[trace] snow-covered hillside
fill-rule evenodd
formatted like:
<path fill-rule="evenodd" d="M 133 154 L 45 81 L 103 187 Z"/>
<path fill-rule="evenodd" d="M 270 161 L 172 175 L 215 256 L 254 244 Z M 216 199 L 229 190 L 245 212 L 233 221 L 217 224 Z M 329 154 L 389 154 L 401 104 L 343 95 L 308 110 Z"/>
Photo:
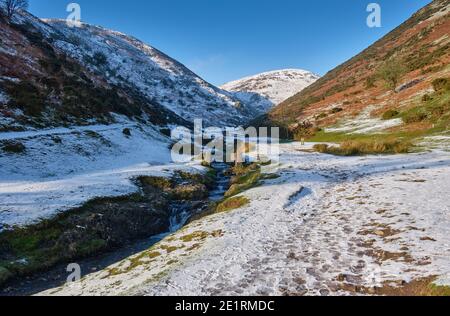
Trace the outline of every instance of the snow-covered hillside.
<path fill-rule="evenodd" d="M 153 127 L 135 122 L 123 117 L 116 117 L 117 124 L 95 125 L 67 128 L 56 128 L 15 132 L 0 133 L 0 232 L 6 228 L 17 225 L 21 226 L 33 223 L 43 219 L 49 218 L 58 213 L 80 205 L 93 198 L 103 196 L 114 197 L 136 192 L 138 188 L 132 180 L 135 177 L 143 175 L 170 175 L 171 171 L 180 169 L 187 170 L 198 167 L 199 163 L 176 164 L 171 163 L 170 140 Z M 23 153 L 19 154 L 1 151 L 1 145 L 6 142 L 24 145 Z"/>
<path fill-rule="evenodd" d="M 64 20 L 45 20 L 45 22 L 64 34 L 53 43 L 58 47 L 93 71 L 102 75 L 112 84 L 130 86 L 137 89 L 149 99 L 160 104 L 189 121 L 198 118 L 204 119 L 207 124 L 240 124 L 260 113 L 254 113 L 254 108 L 249 104 L 243 104 L 231 94 L 210 84 L 195 74 L 183 65 L 165 54 L 133 37 L 97 26 L 84 24 L 80 27 L 69 28 Z"/>
<path fill-rule="evenodd" d="M 118 97 L 112 97 L 118 104 L 113 104 L 102 95 L 109 91 L 127 99 L 132 104 L 131 111 L 137 117 L 142 118 L 140 111 L 157 118 L 163 123 L 184 124 L 173 115 L 192 123 L 193 119 L 203 119 L 206 125 L 223 126 L 234 126 L 243 124 L 263 113 L 250 99 L 244 102 L 233 94 L 208 83 L 180 63 L 160 51 L 133 37 L 97 26 L 85 24 L 71 28 L 63 20 L 41 20 L 26 12 L 20 12 L 12 25 L 0 20 L 3 31 L 0 35 L 0 103 L 4 105 L 11 95 L 15 95 L 6 109 L 0 108 L 0 117 L 6 116 L 4 112 L 10 111 L 12 107 L 32 107 L 28 103 L 33 100 L 34 110 L 50 105 L 53 109 L 48 108 L 39 112 L 47 115 L 62 105 L 75 103 L 89 108 L 89 113 L 110 112 L 126 114 L 128 106 Z M 23 94 L 23 87 L 30 87 L 40 92 L 30 96 Z M 91 99 L 100 96 L 97 101 L 104 103 L 102 111 L 92 109 L 96 106 Z M 15 121 L 25 122 L 30 118 L 26 116 Z M 50 122 L 55 120 L 48 119 L 43 125 L 48 128 Z M 84 117 L 77 117 L 81 120 L 91 119 Z M 76 84 L 81 80 L 84 85 Z"/>
<path fill-rule="evenodd" d="M 0 82 L 0 131 L 14 131 L 66 126 L 73 126 L 114 123 L 114 114 L 124 115 L 133 120 L 146 123 L 164 129 L 174 125 L 189 126 L 188 122 L 156 101 L 147 97 L 136 88 L 126 85 L 115 84 L 108 80 L 108 71 L 94 71 L 70 57 L 54 43 L 69 39 L 56 29 L 30 14 L 22 11 L 20 15 L 16 15 L 13 23 L 8 23 L 0 17 Z M 95 61 L 101 65 L 100 53 Z M 92 60 L 86 55 L 86 60 Z M 79 48 L 79 52 L 84 50 Z"/>
<path fill-rule="evenodd" d="M 278 104 L 299 92 L 319 79 L 319 76 L 308 71 L 297 69 L 286 69 L 262 73 L 257 75 L 248 77 L 225 84 L 221 88 L 231 92 L 235 92 L 237 97 L 246 101 L 258 101 L 258 95 L 261 99 L 259 102 L 260 106 L 266 110 L 272 106 Z"/>

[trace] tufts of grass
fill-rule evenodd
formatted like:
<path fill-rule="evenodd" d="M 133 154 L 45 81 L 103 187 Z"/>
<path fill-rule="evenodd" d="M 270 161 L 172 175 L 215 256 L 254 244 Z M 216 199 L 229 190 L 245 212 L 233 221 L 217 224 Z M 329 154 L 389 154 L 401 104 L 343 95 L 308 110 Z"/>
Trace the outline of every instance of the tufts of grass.
<path fill-rule="evenodd" d="M 180 185 L 176 187 L 170 191 L 171 197 L 175 200 L 188 201 L 197 201 L 202 200 L 207 198 L 209 194 L 207 189 L 205 185 L 201 184 L 188 184 L 184 185 Z"/>
<path fill-rule="evenodd" d="M 261 180 L 272 180 L 280 178 L 280 175 L 276 174 L 264 174 L 261 176 Z"/>
<path fill-rule="evenodd" d="M 205 160 L 204 159 L 201 163 L 201 166 L 208 168 L 211 168 L 211 163 Z"/>
<path fill-rule="evenodd" d="M 428 115 L 424 109 L 420 108 L 416 108 L 413 110 L 408 111 L 402 114 L 402 120 L 407 124 L 417 123 L 422 122 L 428 119 L 429 116 Z"/>
<path fill-rule="evenodd" d="M 385 120 L 390 120 L 396 118 L 400 113 L 396 110 L 389 110 L 385 112 L 384 112 L 382 116 L 382 119 Z"/>
<path fill-rule="evenodd" d="M 235 166 L 231 168 L 231 172 L 236 176 L 240 176 L 248 174 L 250 172 L 255 171 L 259 169 L 259 165 L 256 163 L 252 163 L 250 164 L 238 164 Z"/>
<path fill-rule="evenodd" d="M 337 107 L 333 108 L 330 112 L 331 114 L 335 114 L 339 113 L 343 111 L 343 109 L 339 107 Z"/>
<path fill-rule="evenodd" d="M 175 172 L 175 176 L 180 178 L 181 180 L 194 184 L 202 184 L 208 187 L 213 187 L 215 183 L 216 173 L 216 171 L 212 168 L 210 168 L 206 174 L 206 175 L 199 173 L 190 173 L 182 171 Z"/>
<path fill-rule="evenodd" d="M 172 182 L 170 179 L 162 177 L 144 176 L 142 176 L 137 179 L 141 184 L 150 186 L 158 188 L 162 190 L 170 190 L 172 187 Z"/>
<path fill-rule="evenodd" d="M 26 147 L 22 143 L 15 141 L 7 141 L 2 143 L 2 150 L 7 153 L 16 154 L 20 154 L 25 152 L 26 151 Z"/>
<path fill-rule="evenodd" d="M 260 170 L 256 170 L 249 173 L 240 177 L 236 177 L 236 178 L 232 180 L 232 184 L 229 189 L 225 194 L 226 198 L 234 196 L 252 188 L 256 186 L 261 178 L 261 172 Z"/>
<path fill-rule="evenodd" d="M 439 79 L 435 79 L 432 83 L 434 90 L 437 92 L 448 90 L 450 90 L 450 79 L 448 78 L 437 78 Z"/>
<path fill-rule="evenodd" d="M 98 133 L 94 131 L 90 130 L 88 130 L 84 132 L 88 137 L 95 138 L 102 138 L 102 136 Z"/>
<path fill-rule="evenodd" d="M 421 103 L 418 105 L 401 113 L 401 117 L 406 124 L 408 124 L 426 121 L 432 123 L 436 125 L 441 125 L 444 127 L 448 127 L 450 120 L 450 89 L 441 87 L 436 88 L 439 90 L 426 98 L 422 98 Z"/>
<path fill-rule="evenodd" d="M 261 177 L 261 169 L 259 165 L 254 163 L 248 165 L 242 164 L 236 166 L 232 168 L 232 172 L 236 175 L 231 179 L 231 185 L 229 189 L 225 194 L 225 197 L 228 198 L 239 194 L 245 191 L 250 189 L 258 184 Z"/>
<path fill-rule="evenodd" d="M 317 152 L 322 153 L 328 153 L 330 146 L 327 144 L 318 144 L 314 145 L 313 149 Z"/>
<path fill-rule="evenodd" d="M 180 240 L 186 243 L 194 241 L 194 240 L 199 241 L 203 240 L 210 236 L 211 235 L 207 232 L 203 231 L 196 231 L 191 234 L 185 235 L 180 238 Z"/>
<path fill-rule="evenodd" d="M 248 198 L 241 196 L 237 196 L 239 197 L 234 197 L 226 199 L 217 206 L 216 211 L 218 213 L 227 212 L 236 209 L 240 208 L 250 203 L 250 201 Z"/>
<path fill-rule="evenodd" d="M 450 296 L 450 287 L 446 286 L 439 286 L 434 284 L 436 277 L 434 276 L 413 280 L 408 283 L 401 281 L 384 281 L 380 287 L 367 288 L 369 287 L 356 287 L 346 283 L 340 285 L 341 289 L 348 292 L 366 295 L 391 296 L 418 297 L 431 297 Z"/>
<path fill-rule="evenodd" d="M 125 136 L 130 137 L 131 135 L 131 130 L 128 128 L 124 128 L 122 132 Z"/>
<path fill-rule="evenodd" d="M 397 140 L 377 140 L 375 141 L 346 141 L 341 143 L 339 147 L 337 146 L 330 146 L 326 144 L 318 144 L 314 146 L 314 150 L 318 152 L 323 153 L 342 156 L 356 156 L 360 155 L 381 154 L 393 154 L 408 153 L 413 145 L 408 142 Z"/>
<path fill-rule="evenodd" d="M 171 253 L 178 250 L 183 248 L 183 246 L 179 247 L 177 246 L 165 245 L 161 245 L 160 247 L 161 249 L 167 251 L 165 252 L 169 254 Z"/>
<path fill-rule="evenodd" d="M 129 259 L 129 265 L 125 268 L 119 267 L 115 267 L 108 270 L 109 276 L 115 276 L 127 273 L 140 266 L 162 255 L 161 254 L 161 253 L 153 250 L 154 246 L 147 251 L 141 253 Z"/>
<path fill-rule="evenodd" d="M 11 278 L 13 275 L 9 270 L 4 267 L 0 266 L 0 284 L 1 284 Z"/>
<path fill-rule="evenodd" d="M 432 296 L 444 296 L 449 297 L 450 295 L 450 286 L 438 286 L 433 283 L 429 285 L 428 286 L 429 294 Z"/>

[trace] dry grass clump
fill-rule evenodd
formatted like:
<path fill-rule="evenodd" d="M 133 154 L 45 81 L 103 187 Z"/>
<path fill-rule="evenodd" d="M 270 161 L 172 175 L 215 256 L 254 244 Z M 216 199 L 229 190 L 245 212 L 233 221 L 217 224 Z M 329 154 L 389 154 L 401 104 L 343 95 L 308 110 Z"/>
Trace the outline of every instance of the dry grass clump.
<path fill-rule="evenodd" d="M 162 177 L 146 176 L 142 176 L 137 179 L 142 185 L 144 185 L 152 186 L 163 190 L 170 190 L 172 186 L 172 183 L 170 179 Z"/>
<path fill-rule="evenodd" d="M 384 120 L 390 120 L 396 117 L 400 114 L 397 110 L 391 110 L 393 109 L 389 110 L 383 113 L 382 118 Z"/>
<path fill-rule="evenodd" d="M 250 203 L 250 201 L 248 198 L 241 196 L 237 197 L 235 197 L 227 199 L 221 203 L 217 206 L 216 212 L 219 213 L 225 212 L 240 208 Z"/>
<path fill-rule="evenodd" d="M 381 287 L 370 288 L 357 286 L 345 283 L 340 286 L 342 290 L 349 292 L 366 295 L 389 296 L 418 297 L 429 297 L 450 296 L 450 287 L 444 286 L 440 286 L 433 284 L 437 277 L 428 277 L 420 279 L 414 280 L 408 283 L 396 281 L 385 281 Z"/>
<path fill-rule="evenodd" d="M 355 156 L 359 155 L 380 154 L 395 154 L 408 153 L 413 145 L 409 142 L 398 140 L 376 140 L 372 141 L 368 140 L 361 141 L 357 140 L 350 141 L 345 141 L 341 143 L 339 147 L 335 146 L 331 146 L 326 144 L 318 144 L 313 147 L 316 152 L 344 156 Z"/>
<path fill-rule="evenodd" d="M 5 141 L 1 146 L 1 148 L 4 152 L 14 154 L 20 154 L 25 152 L 26 151 L 26 147 L 22 143 L 13 141 Z"/>

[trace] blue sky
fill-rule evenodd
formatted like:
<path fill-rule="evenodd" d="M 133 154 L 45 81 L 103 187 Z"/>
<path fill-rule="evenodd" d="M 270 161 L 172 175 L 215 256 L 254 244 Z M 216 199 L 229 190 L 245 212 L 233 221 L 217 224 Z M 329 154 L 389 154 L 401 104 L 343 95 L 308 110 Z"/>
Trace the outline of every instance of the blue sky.
<path fill-rule="evenodd" d="M 183 63 L 211 83 L 218 85 L 235 79 L 265 71 L 287 68 L 302 68 L 322 75 L 362 50 L 407 19 L 416 11 L 431 1 L 427 0 L 231 0 L 82 0 L 76 1 L 54 0 L 30 0 L 30 11 L 39 17 L 54 18 L 67 18 L 66 7 L 71 1 L 81 4 L 83 22 L 99 25 L 132 35 L 157 48 Z M 368 28 L 366 24 L 367 13 L 366 8 L 370 2 L 380 3 L 382 10 L 382 28 Z"/>

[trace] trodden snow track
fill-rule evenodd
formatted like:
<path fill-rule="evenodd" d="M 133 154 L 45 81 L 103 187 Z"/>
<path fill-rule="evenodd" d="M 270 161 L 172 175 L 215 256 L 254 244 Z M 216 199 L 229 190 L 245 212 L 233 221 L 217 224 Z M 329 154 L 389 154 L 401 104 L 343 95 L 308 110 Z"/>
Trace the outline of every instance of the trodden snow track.
<path fill-rule="evenodd" d="M 450 268 L 450 202 L 446 196 L 450 189 L 450 154 L 444 150 L 417 154 L 391 156 L 339 157 L 306 152 L 298 143 L 282 145 L 281 166 L 267 167 L 266 172 L 276 171 L 282 176 L 246 192 L 251 204 L 239 210 L 211 216 L 190 224 L 183 230 L 162 241 L 162 245 L 174 245 L 178 248 L 129 269 L 131 258 L 82 280 L 79 284 L 51 290 L 42 294 L 65 295 L 116 295 L 121 294 L 142 295 L 308 295 L 353 294 L 348 288 L 361 286 L 368 287 L 379 286 L 386 281 L 409 281 L 424 277 L 439 276 L 442 284 L 448 283 Z M 205 232 L 202 239 L 188 238 L 186 236 L 198 236 L 200 232 Z M 192 243 L 179 244 L 187 240 Z"/>

